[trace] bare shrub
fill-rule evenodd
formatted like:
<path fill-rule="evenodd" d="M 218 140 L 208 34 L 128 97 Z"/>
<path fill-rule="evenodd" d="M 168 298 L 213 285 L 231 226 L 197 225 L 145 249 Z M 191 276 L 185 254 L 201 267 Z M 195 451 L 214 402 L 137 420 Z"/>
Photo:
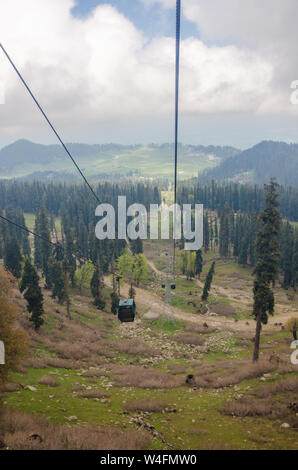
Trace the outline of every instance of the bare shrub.
<path fill-rule="evenodd" d="M 14 392 L 20 389 L 20 385 L 19 385 L 15 383 L 7 383 L 2 386 L 1 387 L 1 392 Z"/>
<path fill-rule="evenodd" d="M 177 387 L 181 386 L 184 382 L 184 378 L 171 377 L 171 375 L 161 371 L 153 369 L 148 369 L 140 367 L 132 366 L 123 367 L 122 372 L 117 375 L 114 380 L 117 386 L 124 386 L 144 388 L 153 389 L 168 389 Z"/>
<path fill-rule="evenodd" d="M 123 404 L 123 409 L 127 411 L 134 412 L 134 411 L 151 412 L 160 412 L 165 409 L 167 408 L 167 404 L 164 402 L 160 400 L 155 400 L 142 399 L 138 400 L 135 400 L 135 401 Z"/>
<path fill-rule="evenodd" d="M 135 338 L 130 340 L 126 340 L 119 342 L 115 340 L 111 340 L 108 344 L 119 352 L 135 355 L 152 356 L 156 356 L 160 354 L 160 351 L 154 349 L 149 345 L 137 338 Z"/>
<path fill-rule="evenodd" d="M 38 384 L 39 384 L 51 387 L 55 387 L 59 386 L 59 382 L 53 377 L 49 375 L 43 375 L 38 382 Z"/>
<path fill-rule="evenodd" d="M 208 334 L 213 332 L 217 330 L 213 327 L 208 326 L 204 326 L 204 324 L 198 324 L 190 322 L 187 322 L 185 326 L 185 330 L 188 332 L 203 334 Z"/>
<path fill-rule="evenodd" d="M 123 431 L 117 428 L 111 428 L 87 426 L 67 426 L 54 424 L 32 415 L 25 414 L 21 412 L 4 408 L 1 410 L 0 431 L 1 435 L 6 447 L 13 450 L 143 450 L 148 448 L 150 444 L 150 436 L 143 430 L 132 431 L 128 430 Z"/>
<path fill-rule="evenodd" d="M 188 344 L 198 346 L 202 346 L 205 342 L 205 341 L 202 337 L 197 334 L 187 333 L 179 333 L 181 334 L 176 334 L 173 338 L 177 343 L 184 344 Z"/>
<path fill-rule="evenodd" d="M 270 400 L 257 400 L 250 397 L 242 397 L 241 399 L 228 401 L 222 408 L 220 411 L 224 414 L 234 416 L 241 417 L 252 416 L 250 417 L 265 416 L 270 416 L 277 417 L 282 416 L 286 412 L 286 408 L 279 404 L 275 404 Z"/>
<path fill-rule="evenodd" d="M 293 392 L 298 392 L 298 377 L 288 377 L 272 385 L 263 385 L 254 390 L 254 394 L 259 397 L 264 398 L 278 393 Z"/>
<path fill-rule="evenodd" d="M 170 371 L 173 375 L 183 374 L 186 373 L 186 368 L 178 364 L 170 364 L 168 367 Z"/>
<path fill-rule="evenodd" d="M 40 369 L 48 367 L 47 366 L 47 362 L 46 358 L 39 358 L 35 357 L 31 356 L 33 357 L 29 357 L 25 360 L 24 365 L 27 367 Z"/>
<path fill-rule="evenodd" d="M 87 377 L 91 378 L 98 377 L 107 377 L 108 375 L 106 371 L 95 369 L 89 369 L 91 370 L 84 371 L 82 374 L 83 377 Z"/>
<path fill-rule="evenodd" d="M 248 340 L 253 342 L 254 340 L 254 335 L 248 332 L 244 332 L 240 331 L 242 332 L 236 332 L 235 335 L 236 338 L 242 340 Z"/>
<path fill-rule="evenodd" d="M 86 347 L 85 343 L 77 343 L 73 344 L 66 341 L 65 341 L 57 343 L 53 346 L 53 350 L 60 356 L 65 359 L 80 360 L 85 359 L 89 356 L 90 352 L 88 347 Z"/>
<path fill-rule="evenodd" d="M 212 365 L 208 370 L 208 367 L 202 370 L 200 369 L 194 374 L 197 387 L 206 388 L 221 388 L 237 384 L 245 380 L 256 378 L 275 369 L 274 365 L 268 361 L 260 361 L 257 363 L 252 363 L 243 361 L 237 364 L 231 364 L 227 361 L 223 361 L 223 364 L 217 363 L 218 370 L 214 370 L 214 365 L 211 373 Z"/>
<path fill-rule="evenodd" d="M 237 312 L 236 311 L 231 305 L 223 303 L 216 302 L 211 305 L 212 312 L 216 313 L 220 315 L 227 316 L 232 316 L 236 315 Z"/>
<path fill-rule="evenodd" d="M 79 392 L 78 396 L 82 398 L 93 399 L 100 399 L 107 398 L 108 396 L 107 394 L 101 391 L 97 390 L 87 390 Z"/>
<path fill-rule="evenodd" d="M 46 358 L 46 365 L 50 367 L 52 367 L 64 369 L 68 370 L 72 369 L 76 370 L 77 369 L 81 369 L 82 367 L 82 362 L 70 360 L 69 359 L 53 358 Z"/>

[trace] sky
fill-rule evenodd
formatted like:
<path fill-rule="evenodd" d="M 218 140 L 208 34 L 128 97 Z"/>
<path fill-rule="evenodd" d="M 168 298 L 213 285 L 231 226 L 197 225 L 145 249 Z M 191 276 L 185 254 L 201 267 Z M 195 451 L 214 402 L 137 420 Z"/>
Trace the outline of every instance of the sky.
<path fill-rule="evenodd" d="M 174 127 L 175 8 L 176 0 L 0 0 L 0 40 L 14 61 L 64 140 L 70 142 L 105 143 L 157 143 L 173 141 Z M 247 148 L 263 140 L 298 141 L 298 105 L 291 102 L 291 83 L 298 78 L 298 30 L 295 23 L 298 13 L 298 0 L 182 0 L 180 95 L 180 116 L 179 141 L 190 144 L 232 145 L 239 148 Z M 0 147 L 22 138 L 43 143 L 55 143 L 55 138 L 5 57 L 0 53 Z"/>

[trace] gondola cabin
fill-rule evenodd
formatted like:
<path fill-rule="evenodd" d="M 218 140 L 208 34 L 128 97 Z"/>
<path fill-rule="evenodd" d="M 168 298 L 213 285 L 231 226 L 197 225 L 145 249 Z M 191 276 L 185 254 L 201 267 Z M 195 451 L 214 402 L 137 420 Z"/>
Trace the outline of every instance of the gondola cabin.
<path fill-rule="evenodd" d="M 133 322 L 135 318 L 136 305 L 133 299 L 121 299 L 119 303 L 118 310 L 118 319 L 122 322 Z"/>

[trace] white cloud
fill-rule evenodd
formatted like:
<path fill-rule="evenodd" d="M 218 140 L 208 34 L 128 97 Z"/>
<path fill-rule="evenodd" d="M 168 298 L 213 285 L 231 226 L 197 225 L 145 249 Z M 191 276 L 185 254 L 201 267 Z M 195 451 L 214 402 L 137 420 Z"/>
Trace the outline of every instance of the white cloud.
<path fill-rule="evenodd" d="M 149 41 L 130 21 L 115 8 L 107 4 L 98 6 L 86 19 L 74 18 L 70 12 L 75 2 L 70 0 L 0 0 L 0 22 L 1 40 L 51 117 L 61 127 L 68 126 L 70 139 L 83 140 L 77 133 L 78 125 L 82 130 L 108 123 L 123 124 L 168 118 L 173 108 L 174 94 L 174 39 L 162 37 Z M 187 115 L 222 112 L 259 112 L 273 109 L 280 98 L 279 93 L 273 93 L 274 62 L 250 43 L 223 46 L 216 44 L 208 46 L 197 38 L 190 38 L 181 42 L 181 112 Z M 4 57 L 0 54 L 0 79 L 6 83 L 6 105 L 0 107 L 0 125 L 6 135 L 23 137 L 27 131 L 39 125 L 42 119 L 11 68 Z M 217 26 L 211 27 L 210 9 L 205 1 L 199 2 L 192 0 L 185 0 L 184 14 L 196 21 L 203 33 L 203 38 L 218 40 L 228 32 L 220 31 L 220 25 L 227 17 L 220 3 L 231 3 L 232 0 L 214 2 L 218 8 Z M 175 6 L 175 1 L 166 0 L 155 0 L 167 7 Z M 141 0 L 149 5 L 154 0 Z M 72 134 L 71 125 L 77 130 Z"/>

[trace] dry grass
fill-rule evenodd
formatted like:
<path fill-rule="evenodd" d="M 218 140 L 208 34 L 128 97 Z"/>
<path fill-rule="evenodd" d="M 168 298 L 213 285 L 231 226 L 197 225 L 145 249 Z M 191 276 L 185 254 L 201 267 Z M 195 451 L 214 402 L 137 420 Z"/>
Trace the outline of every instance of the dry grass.
<path fill-rule="evenodd" d="M 119 352 L 134 355 L 151 356 L 156 356 L 160 355 L 160 351 L 154 349 L 149 345 L 137 338 L 128 340 L 124 340 L 120 342 L 115 340 L 111 340 L 107 343 L 111 348 L 115 349 Z"/>
<path fill-rule="evenodd" d="M 284 416 L 287 412 L 286 407 L 280 404 L 274 403 L 270 400 L 257 400 L 250 397 L 243 397 L 238 400 L 229 401 L 224 405 L 220 411 L 224 414 L 234 416 L 240 417 L 244 417 L 251 416 L 249 417 L 270 416 L 276 418 Z"/>
<path fill-rule="evenodd" d="M 202 388 L 221 388 L 237 384 L 245 380 L 256 378 L 261 376 L 265 373 L 272 371 L 277 367 L 268 361 L 260 361 L 256 364 L 246 361 L 238 362 L 238 363 L 230 361 L 223 361 L 217 364 L 217 370 L 215 365 L 206 365 L 194 373 L 196 386 Z"/>
<path fill-rule="evenodd" d="M 98 390 L 86 390 L 78 393 L 78 396 L 82 398 L 93 399 L 100 399 L 107 398 L 108 396 L 107 394 Z"/>
<path fill-rule="evenodd" d="M 150 444 L 150 437 L 144 430 L 127 430 L 123 431 L 117 428 L 110 428 L 87 426 L 72 426 L 56 425 L 35 416 L 26 414 L 6 408 L 1 408 L 0 430 L 1 438 L 7 448 L 14 450 L 142 450 L 147 449 Z"/>
<path fill-rule="evenodd" d="M 20 389 L 20 386 L 18 384 L 12 383 L 7 383 L 1 386 L 1 392 L 14 392 Z"/>
<path fill-rule="evenodd" d="M 198 324 L 190 322 L 187 322 L 185 326 L 185 330 L 188 332 L 203 334 L 208 334 L 213 332 L 217 330 L 216 329 L 205 324 Z"/>
<path fill-rule="evenodd" d="M 184 378 L 178 378 L 164 372 L 157 370 L 153 369 L 149 369 L 136 366 L 120 366 L 121 369 L 118 369 L 118 374 L 114 379 L 114 381 L 117 386 L 128 387 L 133 387 L 153 389 L 169 389 L 181 386 L 184 382 Z"/>
<path fill-rule="evenodd" d="M 211 307 L 212 312 L 216 313 L 220 315 L 226 316 L 228 317 L 236 315 L 237 312 L 236 311 L 232 306 L 224 303 L 220 303 L 216 302 L 212 304 Z"/>
<path fill-rule="evenodd" d="M 187 344 L 197 346 L 202 346 L 205 342 L 205 341 L 202 337 L 197 334 L 189 333 L 179 333 L 181 334 L 176 334 L 173 338 L 177 343 L 182 344 Z"/>
<path fill-rule="evenodd" d="M 38 384 L 39 384 L 51 387 L 55 387 L 59 386 L 59 382 L 53 377 L 49 375 L 43 375 L 38 382 Z"/>
<path fill-rule="evenodd" d="M 41 369 L 49 367 L 52 367 L 66 369 L 80 369 L 83 367 L 83 363 L 78 361 L 73 361 L 69 359 L 64 359 L 51 357 L 43 358 L 30 357 L 25 361 L 25 365 L 28 367 L 36 368 Z"/>
<path fill-rule="evenodd" d="M 89 369 L 91 370 L 84 371 L 81 375 L 84 377 L 92 378 L 101 377 L 105 377 L 109 376 L 106 371 L 95 369 Z"/>
<path fill-rule="evenodd" d="M 164 402 L 160 400 L 141 399 L 131 402 L 130 402 L 123 404 L 123 408 L 125 411 L 136 412 L 134 411 L 149 412 L 161 412 L 161 411 L 166 409 L 168 405 Z"/>
<path fill-rule="evenodd" d="M 173 375 L 185 374 L 186 372 L 186 368 L 180 365 L 176 364 L 169 364 L 168 367 L 170 371 Z"/>
<path fill-rule="evenodd" d="M 298 378 L 297 376 L 295 377 L 288 377 L 278 382 L 273 385 L 263 385 L 254 390 L 254 394 L 259 397 L 263 398 L 271 396 L 279 393 L 294 392 L 298 392 Z"/>

